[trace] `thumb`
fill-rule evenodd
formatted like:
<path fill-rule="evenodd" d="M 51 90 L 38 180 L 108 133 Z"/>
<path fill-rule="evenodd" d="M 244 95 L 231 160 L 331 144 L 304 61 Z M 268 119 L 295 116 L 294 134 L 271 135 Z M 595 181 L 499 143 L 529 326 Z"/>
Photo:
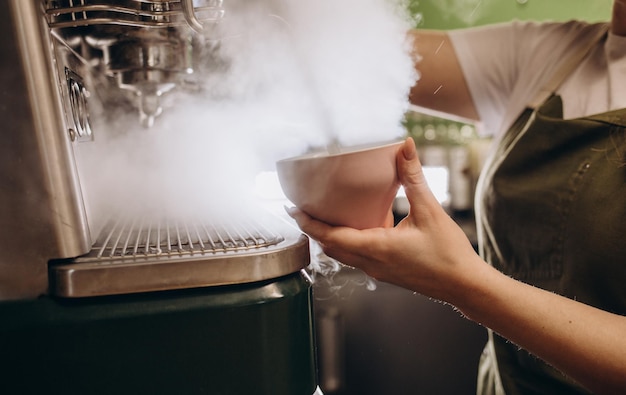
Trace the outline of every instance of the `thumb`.
<path fill-rule="evenodd" d="M 398 176 L 399 180 L 403 186 L 408 200 L 411 207 L 417 204 L 422 205 L 436 200 L 429 187 L 425 178 L 420 160 L 419 159 L 415 143 L 412 138 L 407 138 L 404 143 L 397 158 L 397 162 Z"/>

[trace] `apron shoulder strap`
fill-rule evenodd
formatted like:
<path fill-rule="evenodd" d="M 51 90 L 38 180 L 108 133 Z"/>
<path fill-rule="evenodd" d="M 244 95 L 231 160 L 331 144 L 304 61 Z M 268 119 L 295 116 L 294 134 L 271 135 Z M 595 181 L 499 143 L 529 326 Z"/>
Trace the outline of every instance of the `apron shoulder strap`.
<path fill-rule="evenodd" d="M 585 43 L 579 46 L 576 50 L 556 71 L 537 93 L 528 105 L 529 108 L 536 109 L 544 103 L 560 86 L 563 82 L 574 70 L 587 55 L 590 51 L 604 36 L 608 30 L 609 25 L 605 24 Z"/>

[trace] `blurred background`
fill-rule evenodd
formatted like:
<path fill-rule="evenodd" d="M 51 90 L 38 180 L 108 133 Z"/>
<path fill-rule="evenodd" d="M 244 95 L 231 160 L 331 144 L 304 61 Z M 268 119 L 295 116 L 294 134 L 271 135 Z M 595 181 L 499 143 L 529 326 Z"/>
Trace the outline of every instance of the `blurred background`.
<path fill-rule="evenodd" d="M 611 0 L 605 0 L 418 0 L 412 0 L 409 7 L 413 13 L 421 15 L 419 27 L 433 29 L 452 29 L 500 22 L 514 19 L 529 20 L 557 20 L 580 19 L 591 21 L 598 21 L 607 20 L 610 14 Z"/>

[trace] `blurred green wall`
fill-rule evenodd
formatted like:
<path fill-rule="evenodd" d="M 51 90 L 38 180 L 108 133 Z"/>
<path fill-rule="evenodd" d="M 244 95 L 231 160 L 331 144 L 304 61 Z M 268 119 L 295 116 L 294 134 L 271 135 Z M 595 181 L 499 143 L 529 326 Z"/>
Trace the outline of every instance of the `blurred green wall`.
<path fill-rule="evenodd" d="M 557 20 L 580 19 L 591 21 L 609 20 L 612 0 L 410 0 L 410 10 L 419 17 L 417 26 L 421 28 L 434 29 L 451 29 L 506 21 L 514 19 L 529 20 Z"/>

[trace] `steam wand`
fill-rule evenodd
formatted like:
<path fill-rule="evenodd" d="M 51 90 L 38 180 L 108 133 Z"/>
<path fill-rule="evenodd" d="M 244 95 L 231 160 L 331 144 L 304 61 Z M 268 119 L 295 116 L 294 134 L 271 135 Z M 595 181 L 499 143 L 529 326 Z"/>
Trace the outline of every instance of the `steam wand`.
<path fill-rule="evenodd" d="M 158 89 L 156 86 L 152 85 L 143 86 L 135 91 L 138 98 L 138 103 L 140 118 L 140 122 L 143 127 L 149 128 L 153 126 L 156 118 L 162 113 L 163 109 L 160 102 L 160 99 L 162 95 L 172 89 L 176 85 L 172 84 L 162 84 Z"/>

